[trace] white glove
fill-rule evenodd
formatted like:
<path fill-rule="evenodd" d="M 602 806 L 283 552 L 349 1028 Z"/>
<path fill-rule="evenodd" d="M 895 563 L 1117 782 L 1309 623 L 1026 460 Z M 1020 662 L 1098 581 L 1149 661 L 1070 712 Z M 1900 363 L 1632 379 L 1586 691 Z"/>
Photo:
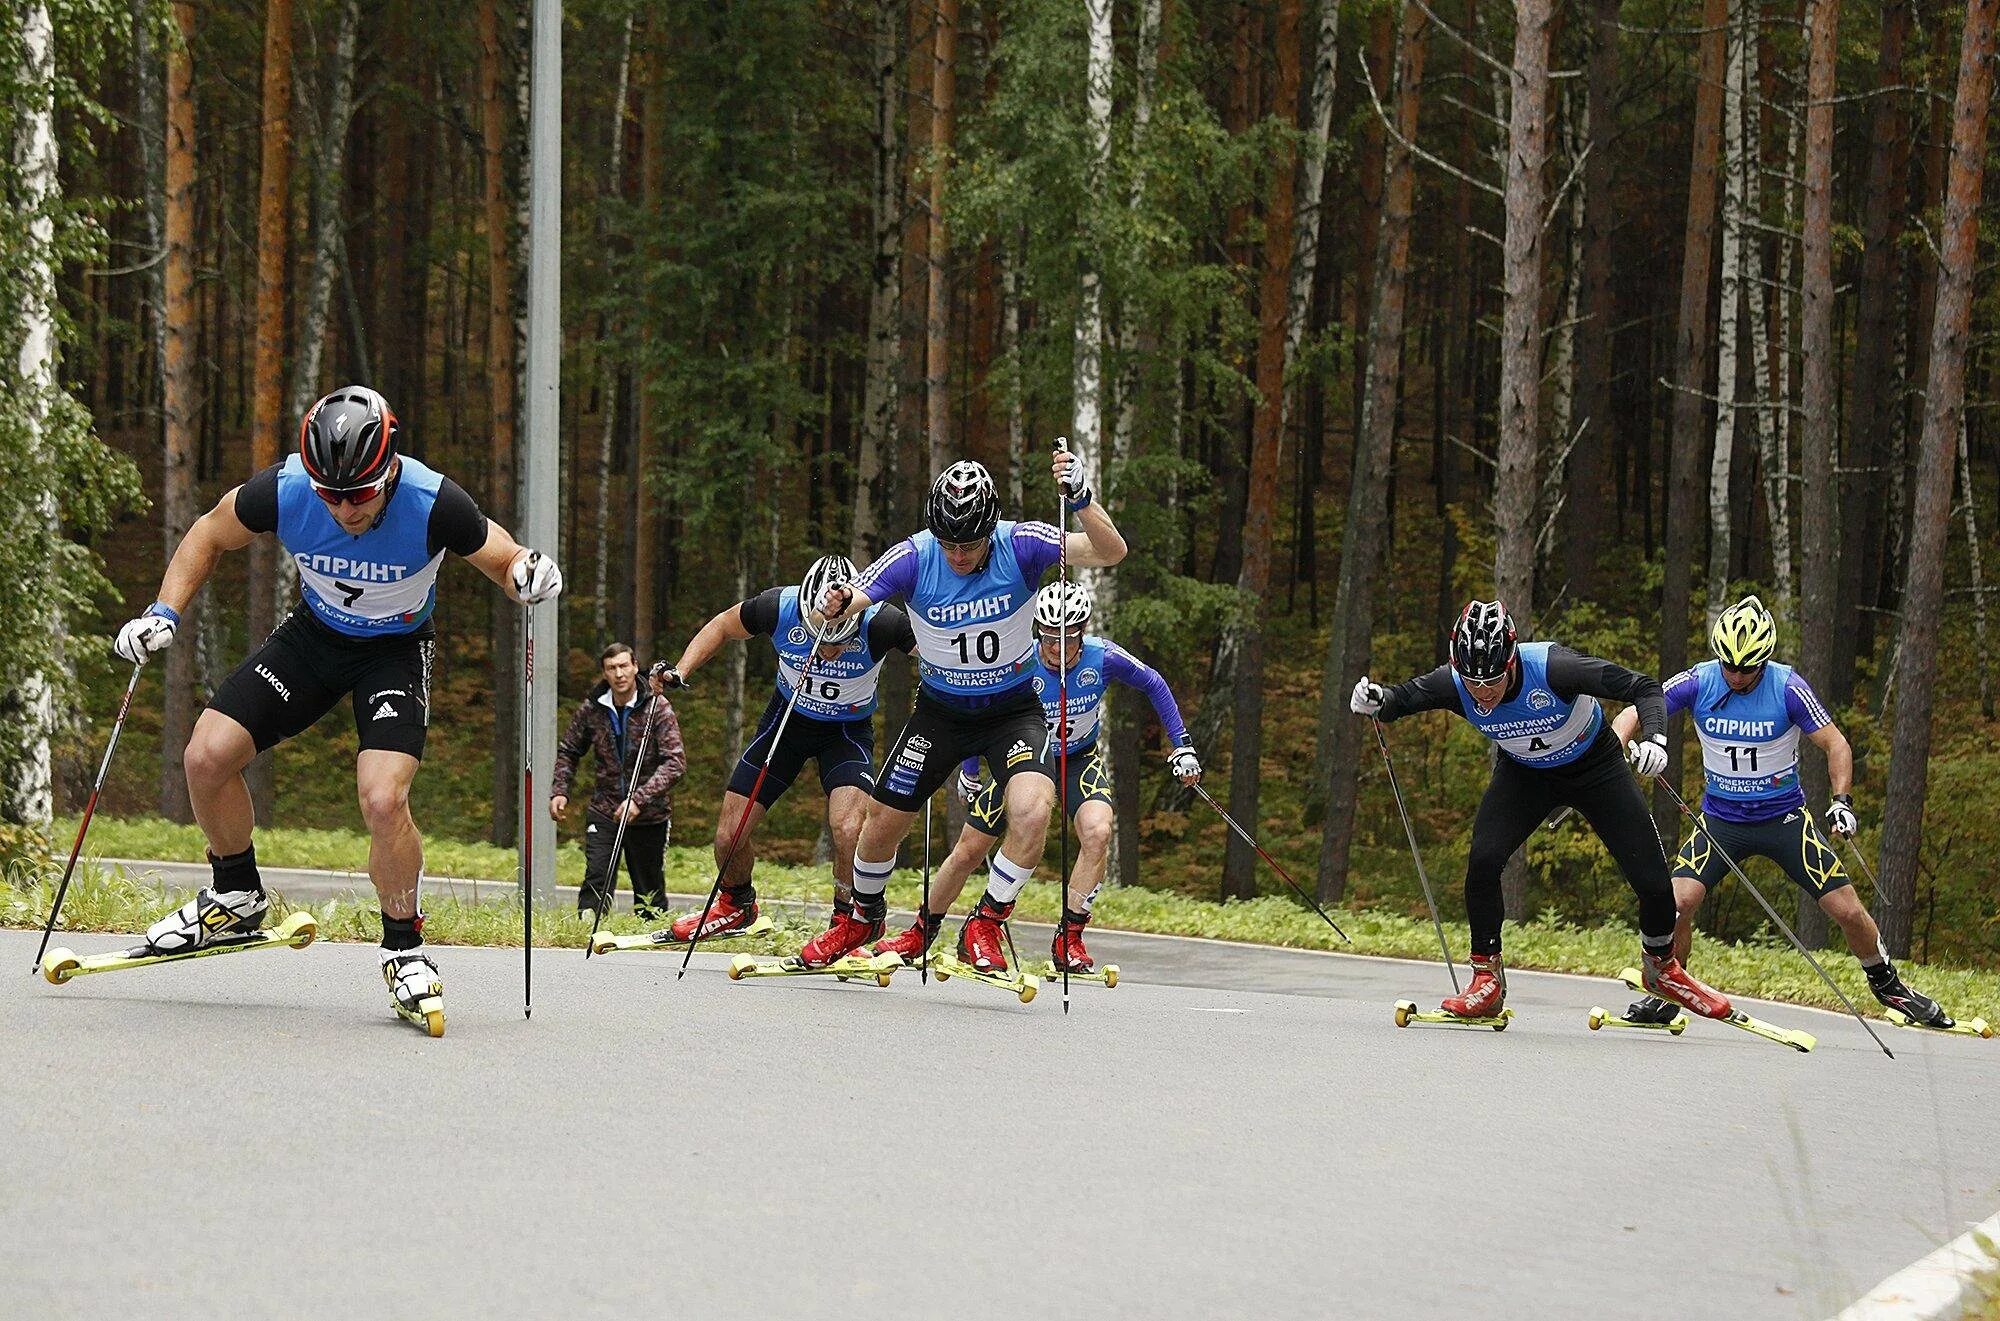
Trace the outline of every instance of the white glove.
<path fill-rule="evenodd" d="M 1356 683 L 1351 693 L 1350 707 L 1353 712 L 1372 717 L 1378 714 L 1382 708 L 1386 699 L 1386 692 L 1380 685 L 1373 682 L 1364 675 Z"/>
<path fill-rule="evenodd" d="M 553 560 L 537 551 L 529 550 L 526 555 L 517 558 L 512 568 L 511 581 L 517 600 L 524 605 L 538 604 L 554 598 L 563 590 L 563 576 Z"/>
<path fill-rule="evenodd" d="M 1068 512 L 1079 513 L 1090 505 L 1094 497 L 1086 478 L 1082 460 L 1068 450 L 1066 440 L 1058 439 L 1053 460 L 1053 470 Z"/>
<path fill-rule="evenodd" d="M 834 585 L 827 588 L 821 600 L 815 605 L 819 612 L 828 622 L 829 626 L 845 614 L 854 597 L 854 591 L 850 586 Z"/>
<path fill-rule="evenodd" d="M 1197 754 L 1192 746 L 1181 746 L 1173 749 L 1169 755 L 1169 771 L 1174 777 L 1184 783 L 1191 784 L 1199 780 L 1203 772 Z"/>
<path fill-rule="evenodd" d="M 114 651 L 121 658 L 136 665 L 143 665 L 155 654 L 171 646 L 177 632 L 178 616 L 167 607 L 155 603 L 147 612 L 123 625 L 114 642 Z"/>
<path fill-rule="evenodd" d="M 1841 794 L 1832 798 L 1827 815 L 1829 830 L 1836 836 L 1843 838 L 1852 838 L 1858 830 L 1858 821 L 1853 809 L 1851 795 Z"/>
<path fill-rule="evenodd" d="M 1666 769 L 1668 758 L 1665 735 L 1657 734 L 1646 739 L 1635 740 L 1628 745 L 1627 755 L 1637 775 L 1643 779 L 1651 779 Z"/>
<path fill-rule="evenodd" d="M 975 775 L 969 774 L 962 767 L 958 773 L 957 783 L 959 792 L 966 804 L 971 805 L 979 796 L 983 787 L 981 780 Z"/>

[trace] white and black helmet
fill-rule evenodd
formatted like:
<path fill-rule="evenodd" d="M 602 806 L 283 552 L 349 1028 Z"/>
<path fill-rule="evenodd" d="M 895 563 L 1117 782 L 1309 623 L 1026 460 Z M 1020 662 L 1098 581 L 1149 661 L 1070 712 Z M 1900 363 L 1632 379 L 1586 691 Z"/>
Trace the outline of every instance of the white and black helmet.
<path fill-rule="evenodd" d="M 933 482 L 927 502 L 926 517 L 928 529 L 941 541 L 959 544 L 975 542 L 992 534 L 999 520 L 999 500 L 996 486 L 988 470 L 979 462 L 962 460 L 951 465 Z"/>
<path fill-rule="evenodd" d="M 1088 588 L 1077 582 L 1056 582 L 1041 588 L 1035 599 L 1035 622 L 1038 630 L 1045 632 L 1065 631 L 1073 636 L 1079 635 L 1092 616 L 1094 600 Z"/>
<path fill-rule="evenodd" d="M 799 605 L 802 613 L 818 609 L 829 588 L 850 585 L 858 575 L 856 567 L 848 557 L 838 554 L 827 554 L 816 559 L 805 573 L 799 588 Z M 821 639 L 824 644 L 842 643 L 850 639 L 860 630 L 862 614 L 858 612 L 843 620 L 830 624 Z"/>
<path fill-rule="evenodd" d="M 1465 607 L 1456 623 L 1450 641 L 1451 664 L 1461 678 L 1489 683 L 1506 674 L 1516 655 L 1517 635 L 1513 620 L 1499 601 L 1485 602 L 1474 600 Z"/>

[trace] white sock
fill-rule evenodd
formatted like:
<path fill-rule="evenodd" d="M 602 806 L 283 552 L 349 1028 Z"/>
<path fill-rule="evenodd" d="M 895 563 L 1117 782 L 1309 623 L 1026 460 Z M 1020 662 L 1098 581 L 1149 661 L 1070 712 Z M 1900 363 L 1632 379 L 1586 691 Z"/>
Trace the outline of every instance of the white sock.
<path fill-rule="evenodd" d="M 894 867 L 894 857 L 878 862 L 864 860 L 857 852 L 853 865 L 853 892 L 857 898 L 878 898 L 883 895 Z"/>
<path fill-rule="evenodd" d="M 1003 853 L 996 851 L 992 856 L 986 893 L 999 903 L 1013 903 L 1032 876 L 1033 868 L 1023 868 L 1006 858 Z"/>

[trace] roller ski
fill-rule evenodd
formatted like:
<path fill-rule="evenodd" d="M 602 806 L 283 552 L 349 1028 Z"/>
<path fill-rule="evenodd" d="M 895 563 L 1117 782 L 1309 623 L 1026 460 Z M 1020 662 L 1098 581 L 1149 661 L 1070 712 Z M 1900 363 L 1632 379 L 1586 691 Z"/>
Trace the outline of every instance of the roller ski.
<path fill-rule="evenodd" d="M 1053 980 L 1066 975 L 1072 981 L 1098 982 L 1109 988 L 1118 984 L 1118 968 L 1114 965 L 1097 966 L 1085 947 L 1083 934 L 1088 922 L 1087 916 L 1066 911 L 1052 941 L 1051 958 L 1026 969 L 1045 980 Z"/>
<path fill-rule="evenodd" d="M 1885 1015 L 1892 1024 L 1913 1029 L 1990 1038 L 1995 1032 L 1983 1019 L 1974 1019 L 1960 1025 L 1933 999 L 1908 987 L 1892 969 L 1883 983 L 1877 986 L 1871 976 L 1870 990 L 1885 1010 Z"/>
<path fill-rule="evenodd" d="M 871 951 L 877 955 L 889 955 L 898 958 L 904 967 L 917 968 L 930 960 L 930 949 L 943 925 L 942 916 L 930 917 L 920 915 L 918 921 L 903 931 L 875 943 Z"/>
<path fill-rule="evenodd" d="M 1688 1017 L 1676 1004 L 1652 995 L 1647 995 L 1629 1006 L 1622 1016 L 1611 1014 L 1602 1007 L 1593 1007 L 1589 1012 L 1588 1025 L 1592 1032 L 1608 1027 L 1659 1031 L 1663 1030 L 1675 1036 L 1681 1035 L 1688 1026 Z"/>
<path fill-rule="evenodd" d="M 238 928 L 210 937 L 197 944 L 163 949 L 150 942 L 126 950 L 82 957 L 63 947 L 47 951 L 40 968 L 47 982 L 60 986 L 75 977 L 206 957 L 288 947 L 300 950 L 313 942 L 317 934 L 316 922 L 309 912 L 295 912 L 273 928 Z M 183 908 L 182 913 L 200 903 L 199 898 Z M 257 913 L 260 918 L 264 911 L 260 894 Z"/>
<path fill-rule="evenodd" d="M 1092 982 L 1104 985 L 1107 989 L 1116 986 L 1119 982 L 1120 973 L 1117 965 L 1108 964 L 1081 971 L 1072 968 L 1068 973 L 1068 979 L 1073 982 Z M 1060 980 L 1064 972 L 1055 961 L 1050 959 L 1029 966 L 1023 970 L 1046 982 Z"/>
<path fill-rule="evenodd" d="M 599 955 L 620 951 L 673 950 L 685 949 L 692 939 L 678 934 L 679 922 L 672 926 L 648 933 L 634 934 L 616 934 L 600 931 L 592 938 L 591 951 Z M 775 924 L 768 915 L 756 914 L 748 923 L 736 929 L 706 933 L 701 938 L 704 945 L 716 941 L 770 936 L 775 930 Z"/>
<path fill-rule="evenodd" d="M 1013 903 L 1000 903 L 983 894 L 978 904 L 962 926 L 956 953 L 937 951 L 930 956 L 930 971 L 942 982 L 955 976 L 993 986 L 1016 995 L 1023 1004 L 1031 1002 L 1039 991 L 1040 979 L 1031 973 L 1011 971 L 1002 948 L 1003 924 L 1013 911 Z"/>
<path fill-rule="evenodd" d="M 765 977 L 830 976 L 841 982 L 872 981 L 879 986 L 888 987 L 895 972 L 906 966 L 898 955 L 854 953 L 823 964 L 806 963 L 799 955 L 776 958 L 737 954 L 728 966 L 728 976 L 735 981 Z"/>
<path fill-rule="evenodd" d="M 420 946 L 414 949 L 381 952 L 383 978 L 391 990 L 393 1011 L 402 1019 L 425 1030 L 431 1038 L 443 1037 L 445 1029 L 445 1016 L 442 998 L 443 987 L 438 969 L 426 951 Z"/>
<path fill-rule="evenodd" d="M 1802 1053 L 1810 1052 L 1817 1044 L 1816 1037 L 1804 1031 L 1779 1027 L 1756 1018 L 1731 1005 L 1727 999 L 1687 974 L 1677 960 L 1668 959 L 1644 971 L 1630 967 L 1621 970 L 1620 980 L 1634 990 L 1680 1001 L 1688 1009 L 1776 1043 L 1788 1046 Z M 1677 990 L 1700 1002 L 1694 1004 L 1671 993 Z M 1705 997 L 1697 996 L 1686 988 L 1688 983 L 1706 993 Z M 1703 1006 L 1713 1007 L 1720 1002 L 1722 1013 L 1705 1012 Z"/>
<path fill-rule="evenodd" d="M 1489 1027 L 1496 1032 L 1504 1030 L 1514 1015 L 1512 1010 L 1504 1007 L 1505 993 L 1504 968 L 1499 954 L 1470 956 L 1472 978 L 1464 992 L 1444 999 L 1437 1010 L 1421 1010 L 1413 1000 L 1399 1000 L 1395 1006 L 1395 1023 L 1400 1028 L 1420 1024 Z"/>

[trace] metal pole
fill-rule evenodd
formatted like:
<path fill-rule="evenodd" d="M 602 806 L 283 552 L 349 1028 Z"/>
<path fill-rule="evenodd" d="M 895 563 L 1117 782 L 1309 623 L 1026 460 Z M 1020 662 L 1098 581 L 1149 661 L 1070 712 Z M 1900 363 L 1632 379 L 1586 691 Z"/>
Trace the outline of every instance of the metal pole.
<path fill-rule="evenodd" d="M 559 475 L 561 187 L 561 0 L 532 0 L 527 333 L 520 504 L 522 519 L 518 534 L 525 544 L 550 555 L 558 550 Z M 548 681 L 523 694 L 522 716 L 536 730 L 554 730 L 559 676 L 557 630 L 559 606 L 526 612 L 535 648 L 549 663 Z M 546 904 L 554 901 L 555 831 L 547 830 L 532 834 L 532 874 L 536 901 Z M 552 782 L 554 739 L 536 738 L 533 775 L 543 785 Z M 522 847 L 530 847 L 529 807 L 522 820 Z"/>

